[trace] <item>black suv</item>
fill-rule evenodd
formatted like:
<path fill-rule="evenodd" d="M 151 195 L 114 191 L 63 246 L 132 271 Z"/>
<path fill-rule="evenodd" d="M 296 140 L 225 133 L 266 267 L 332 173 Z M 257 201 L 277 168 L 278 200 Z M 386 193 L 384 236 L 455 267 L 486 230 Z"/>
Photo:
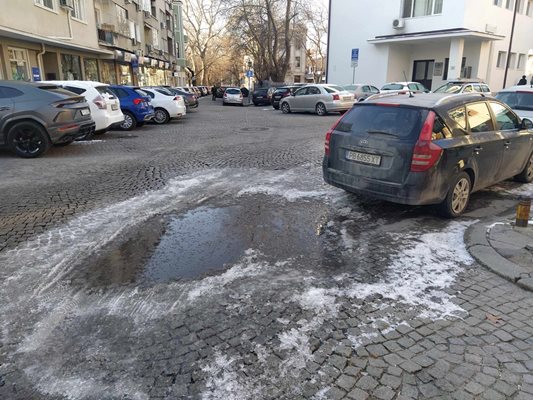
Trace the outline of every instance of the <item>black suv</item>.
<path fill-rule="evenodd" d="M 478 94 L 451 95 L 447 94 L 385 94 L 355 105 L 327 132 L 323 165 L 323 175 L 326 182 L 349 191 L 393 202 L 413 205 L 438 204 L 441 212 L 448 217 L 456 217 L 463 213 L 467 206 L 471 192 L 476 191 L 503 180 L 513 177 L 522 182 L 531 182 L 533 178 L 533 122 L 528 119 L 521 120 L 507 105 L 493 98 Z"/>

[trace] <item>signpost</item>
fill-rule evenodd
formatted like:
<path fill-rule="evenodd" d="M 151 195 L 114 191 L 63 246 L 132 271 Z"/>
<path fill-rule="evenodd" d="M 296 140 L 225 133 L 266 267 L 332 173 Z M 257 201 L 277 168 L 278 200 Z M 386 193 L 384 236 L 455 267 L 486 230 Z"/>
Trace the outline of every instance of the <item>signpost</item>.
<path fill-rule="evenodd" d="M 355 71 L 358 65 L 359 57 L 359 48 L 353 48 L 351 52 L 351 64 L 353 71 L 353 77 L 352 84 L 356 83 L 355 82 Z"/>
<path fill-rule="evenodd" d="M 248 78 L 249 79 L 248 84 L 248 92 L 249 90 L 248 99 L 248 103 L 250 103 L 252 90 L 251 84 L 251 80 L 254 75 L 254 71 L 252 69 L 248 69 L 250 70 L 247 70 L 246 75 Z"/>

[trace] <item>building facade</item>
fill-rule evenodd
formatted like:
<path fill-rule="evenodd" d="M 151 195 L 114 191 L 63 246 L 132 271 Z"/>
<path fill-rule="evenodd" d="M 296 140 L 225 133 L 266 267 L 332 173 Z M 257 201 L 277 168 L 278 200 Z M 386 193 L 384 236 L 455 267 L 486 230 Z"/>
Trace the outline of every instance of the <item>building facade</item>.
<path fill-rule="evenodd" d="M 387 82 L 411 80 L 420 82 L 430 89 L 435 89 L 449 80 L 463 78 L 480 79 L 488 83 L 493 91 L 500 90 L 504 85 L 504 76 L 507 68 L 506 87 L 515 84 L 523 74 L 530 78 L 533 73 L 533 0 L 517 0 L 517 11 L 514 29 L 512 28 L 515 0 L 330 0 L 330 23 L 327 74 L 327 82 L 345 84 L 355 82 L 367 82 L 380 86 Z M 352 63 L 352 49 L 359 49 L 358 63 Z M 512 29 L 514 34 L 510 54 L 508 48 Z"/>
<path fill-rule="evenodd" d="M 143 85 L 184 84 L 186 77 L 179 40 L 183 40 L 183 33 L 179 31 L 182 22 L 177 20 L 181 1 L 153 0 L 4 0 L 10 13 L 0 13 L 0 79 L 8 79 L 32 81 L 43 80 L 93 80 L 108 83 Z"/>

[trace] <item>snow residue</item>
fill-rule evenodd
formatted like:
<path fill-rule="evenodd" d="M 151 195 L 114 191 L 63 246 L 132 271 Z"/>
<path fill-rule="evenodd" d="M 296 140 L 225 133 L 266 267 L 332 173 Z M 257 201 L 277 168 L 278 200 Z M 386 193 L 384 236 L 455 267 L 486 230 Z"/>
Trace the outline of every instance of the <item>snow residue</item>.
<path fill-rule="evenodd" d="M 533 183 L 528 183 L 530 184 L 523 184 L 516 188 L 512 189 L 504 189 L 504 191 L 513 195 L 522 196 L 533 197 Z"/>
<path fill-rule="evenodd" d="M 85 141 L 75 141 L 70 144 L 72 145 L 85 145 L 98 143 L 105 142 L 105 140 L 89 140 Z"/>
<path fill-rule="evenodd" d="M 302 294 L 294 296 L 293 300 L 299 303 L 304 310 L 314 310 L 317 315 L 327 314 L 334 318 L 338 311 L 338 306 L 336 303 L 336 294 L 334 290 L 327 290 L 323 288 L 311 288 Z"/>
<path fill-rule="evenodd" d="M 289 373 L 293 374 L 304 368 L 308 361 L 312 359 L 312 354 L 309 345 L 309 336 L 303 332 L 305 330 L 297 329 L 292 329 L 278 335 L 279 337 L 281 350 L 287 350 L 291 352 L 292 356 L 283 361 L 280 367 L 282 372 L 285 374 Z"/>
<path fill-rule="evenodd" d="M 287 201 L 292 202 L 299 200 L 303 198 L 309 198 L 326 196 L 330 192 L 326 191 L 316 191 L 310 190 L 306 191 L 295 189 L 287 189 L 285 185 L 278 187 L 259 185 L 261 186 L 254 186 L 245 188 L 238 192 L 237 195 L 238 197 L 251 194 L 263 194 L 267 195 L 274 196 L 284 197 Z"/>
<path fill-rule="evenodd" d="M 262 386 L 249 387 L 243 379 L 238 373 L 237 365 L 235 358 L 230 358 L 217 352 L 212 363 L 201 369 L 209 375 L 206 384 L 207 391 L 203 393 L 201 398 L 204 400 L 253 400 L 261 398 Z"/>

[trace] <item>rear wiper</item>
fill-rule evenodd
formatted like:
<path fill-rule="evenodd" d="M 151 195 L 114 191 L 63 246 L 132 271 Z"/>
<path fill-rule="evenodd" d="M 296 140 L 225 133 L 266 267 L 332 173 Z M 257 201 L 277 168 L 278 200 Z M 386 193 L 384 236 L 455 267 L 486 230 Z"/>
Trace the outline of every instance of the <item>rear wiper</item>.
<path fill-rule="evenodd" d="M 385 135 L 394 136 L 396 137 L 398 135 L 389 132 L 373 130 L 370 130 L 365 133 L 372 134 L 381 134 Z"/>

